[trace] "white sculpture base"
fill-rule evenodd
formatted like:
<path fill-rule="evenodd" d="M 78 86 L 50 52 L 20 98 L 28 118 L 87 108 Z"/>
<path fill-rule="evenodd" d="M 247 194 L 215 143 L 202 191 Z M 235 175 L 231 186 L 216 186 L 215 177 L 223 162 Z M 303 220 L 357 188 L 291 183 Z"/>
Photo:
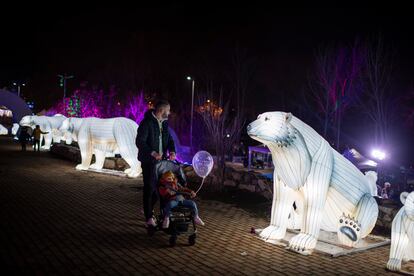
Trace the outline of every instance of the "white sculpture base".
<path fill-rule="evenodd" d="M 95 169 L 89 168 L 86 170 L 82 170 L 80 171 L 87 172 L 92 172 L 102 174 L 106 174 L 115 176 L 124 177 L 128 177 L 128 175 L 122 171 L 106 169 Z"/>
<path fill-rule="evenodd" d="M 387 238 L 373 235 L 369 235 L 365 238 L 360 240 L 355 246 L 354 248 L 349 248 L 342 246 L 337 237 L 337 233 L 333 232 L 329 232 L 321 230 L 319 236 L 318 241 L 314 250 L 315 252 L 324 254 L 329 255 L 332 257 L 337 257 L 354 253 L 363 251 L 390 244 L 391 240 Z M 285 247 L 288 247 L 290 239 L 299 233 L 299 231 L 293 230 L 287 230 L 284 238 L 280 240 L 266 240 L 266 242 Z M 260 234 L 263 229 L 256 229 L 256 234 Z"/>

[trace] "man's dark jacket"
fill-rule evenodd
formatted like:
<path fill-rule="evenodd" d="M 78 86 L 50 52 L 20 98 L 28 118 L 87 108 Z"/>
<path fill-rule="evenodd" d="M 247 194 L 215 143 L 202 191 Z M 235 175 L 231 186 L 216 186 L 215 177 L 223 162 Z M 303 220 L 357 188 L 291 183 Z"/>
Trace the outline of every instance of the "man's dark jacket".
<path fill-rule="evenodd" d="M 160 131 L 158 121 L 153 115 L 154 110 L 152 109 L 146 112 L 143 119 L 139 125 L 136 140 L 136 144 L 138 148 L 138 160 L 142 162 L 151 162 L 155 160 L 150 154 L 154 151 L 158 153 L 159 149 L 159 135 Z M 175 152 L 175 146 L 174 141 L 169 131 L 168 125 L 168 121 L 164 120 L 162 124 L 162 143 L 163 157 L 166 158 L 167 151 L 171 152 Z"/>

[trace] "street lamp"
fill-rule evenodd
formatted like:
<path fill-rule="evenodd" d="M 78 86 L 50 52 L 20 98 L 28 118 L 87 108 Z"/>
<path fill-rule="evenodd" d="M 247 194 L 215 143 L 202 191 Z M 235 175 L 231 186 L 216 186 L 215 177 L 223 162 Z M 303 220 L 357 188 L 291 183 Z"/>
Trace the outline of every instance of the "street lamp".
<path fill-rule="evenodd" d="M 193 128 L 193 118 L 194 100 L 194 95 L 195 81 L 189 76 L 187 76 L 187 80 L 192 81 L 192 88 L 191 105 L 190 128 L 190 150 L 191 154 L 193 150 L 193 134 L 192 136 Z"/>
<path fill-rule="evenodd" d="M 20 98 L 20 94 L 21 86 L 23 86 L 24 88 L 25 84 L 26 83 L 20 82 L 13 82 L 13 85 L 16 86 L 17 86 L 18 91 L 18 95 Z"/>
<path fill-rule="evenodd" d="M 63 87 L 63 102 L 64 104 L 64 100 L 66 97 L 66 81 L 69 79 L 75 78 L 74 77 L 73 75 L 69 76 L 65 73 L 64 75 L 58 75 L 58 76 L 60 79 L 60 86 Z"/>

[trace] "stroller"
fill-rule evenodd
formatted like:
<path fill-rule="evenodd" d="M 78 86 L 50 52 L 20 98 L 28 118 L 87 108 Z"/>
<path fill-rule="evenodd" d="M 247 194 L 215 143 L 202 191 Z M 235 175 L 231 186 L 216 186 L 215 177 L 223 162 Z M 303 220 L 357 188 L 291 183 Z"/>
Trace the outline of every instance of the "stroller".
<path fill-rule="evenodd" d="M 188 235 L 188 241 L 190 245 L 194 245 L 196 242 L 196 226 L 193 213 L 191 209 L 180 204 L 171 210 L 170 221 L 169 227 L 163 230 L 162 225 L 164 217 L 163 211 L 166 203 L 160 197 L 160 213 L 157 217 L 157 227 L 148 226 L 147 231 L 149 236 L 153 236 L 158 231 L 163 231 L 169 235 L 170 235 L 169 242 L 170 246 L 176 246 L 177 236 L 183 234 Z M 180 163 L 167 160 L 161 160 L 155 166 L 155 176 L 154 185 L 158 185 L 158 181 L 163 174 L 168 171 L 172 171 L 177 176 L 178 184 L 185 187 L 186 185 L 186 179 Z M 158 195 L 158 187 L 154 187 Z M 185 194 L 187 193 L 178 192 L 176 194 Z"/>

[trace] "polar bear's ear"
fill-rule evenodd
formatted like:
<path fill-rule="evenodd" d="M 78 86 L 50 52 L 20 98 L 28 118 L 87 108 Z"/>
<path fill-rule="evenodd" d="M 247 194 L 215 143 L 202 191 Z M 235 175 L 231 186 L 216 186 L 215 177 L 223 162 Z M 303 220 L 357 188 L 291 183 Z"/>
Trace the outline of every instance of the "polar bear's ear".
<path fill-rule="evenodd" d="M 409 194 L 408 192 L 402 192 L 400 195 L 400 200 L 402 204 L 405 204 L 407 198 Z"/>
<path fill-rule="evenodd" d="M 290 113 L 286 113 L 285 116 L 285 122 L 288 123 L 291 121 L 292 117 L 292 113 L 288 112 Z"/>

